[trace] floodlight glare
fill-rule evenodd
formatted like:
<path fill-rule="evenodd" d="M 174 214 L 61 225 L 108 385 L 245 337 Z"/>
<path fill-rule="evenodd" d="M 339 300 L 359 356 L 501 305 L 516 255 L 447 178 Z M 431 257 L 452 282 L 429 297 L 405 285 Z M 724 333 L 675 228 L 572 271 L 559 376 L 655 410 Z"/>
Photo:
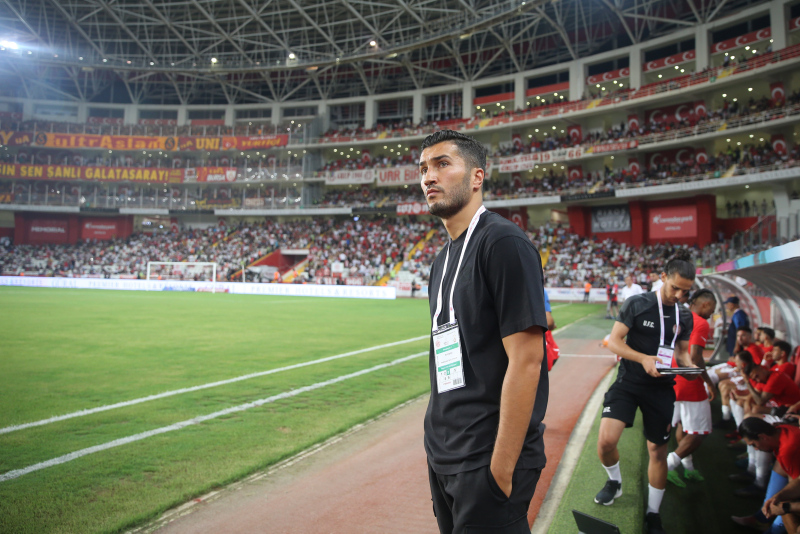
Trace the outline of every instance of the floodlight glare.
<path fill-rule="evenodd" d="M 8 49 L 15 50 L 19 49 L 19 45 L 15 42 L 7 40 L 0 40 L 0 47 L 6 48 Z"/>

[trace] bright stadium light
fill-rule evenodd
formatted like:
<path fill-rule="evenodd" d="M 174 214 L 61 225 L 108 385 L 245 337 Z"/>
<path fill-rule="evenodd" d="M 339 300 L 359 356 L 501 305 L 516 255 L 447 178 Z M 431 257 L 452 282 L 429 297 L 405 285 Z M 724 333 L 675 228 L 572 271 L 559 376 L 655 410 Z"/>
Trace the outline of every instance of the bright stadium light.
<path fill-rule="evenodd" d="M 16 42 L 7 40 L 0 40 L 0 47 L 12 50 L 18 50 L 19 46 Z"/>
<path fill-rule="evenodd" d="M 214 64 L 216 64 L 218 60 L 217 59 L 216 57 L 212 57 L 211 59 L 211 63 Z"/>

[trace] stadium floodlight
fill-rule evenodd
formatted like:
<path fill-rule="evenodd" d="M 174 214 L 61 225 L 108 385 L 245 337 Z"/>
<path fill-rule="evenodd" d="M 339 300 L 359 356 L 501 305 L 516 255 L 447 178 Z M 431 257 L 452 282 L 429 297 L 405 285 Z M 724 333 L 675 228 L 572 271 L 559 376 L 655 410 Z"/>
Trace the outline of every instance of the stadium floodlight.
<path fill-rule="evenodd" d="M 0 40 L 0 47 L 5 48 L 11 50 L 18 50 L 19 46 L 16 42 L 8 40 Z"/>
<path fill-rule="evenodd" d="M 216 292 L 217 266 L 216 262 L 154 262 L 148 261 L 146 278 L 148 281 L 153 279 L 162 280 L 177 280 L 209 282 L 212 294 Z"/>

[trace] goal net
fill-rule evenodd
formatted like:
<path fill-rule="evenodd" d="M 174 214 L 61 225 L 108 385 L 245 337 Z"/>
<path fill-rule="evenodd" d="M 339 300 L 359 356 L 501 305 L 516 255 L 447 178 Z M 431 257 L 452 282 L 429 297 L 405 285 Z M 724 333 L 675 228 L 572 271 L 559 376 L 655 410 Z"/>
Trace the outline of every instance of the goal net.
<path fill-rule="evenodd" d="M 209 282 L 214 289 L 216 283 L 217 265 L 215 262 L 148 262 L 147 267 L 147 280 L 172 280 Z"/>

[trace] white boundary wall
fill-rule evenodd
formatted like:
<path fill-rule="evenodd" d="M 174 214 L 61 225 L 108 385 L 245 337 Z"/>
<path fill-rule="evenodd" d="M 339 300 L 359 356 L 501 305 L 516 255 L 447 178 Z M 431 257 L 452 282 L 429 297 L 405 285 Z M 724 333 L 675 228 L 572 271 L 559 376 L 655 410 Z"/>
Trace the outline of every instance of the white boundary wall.
<path fill-rule="evenodd" d="M 163 280 L 136 280 L 114 279 L 72 278 L 13 276 L 0 276 L 0 286 L 37 287 L 83 289 L 127 290 L 140 291 L 212 291 L 212 283 L 206 282 Z M 216 282 L 215 291 L 241 294 L 286 296 L 375 299 L 396 299 L 396 291 L 395 287 L 370 286 L 346 286 L 306 284 L 276 284 Z"/>

